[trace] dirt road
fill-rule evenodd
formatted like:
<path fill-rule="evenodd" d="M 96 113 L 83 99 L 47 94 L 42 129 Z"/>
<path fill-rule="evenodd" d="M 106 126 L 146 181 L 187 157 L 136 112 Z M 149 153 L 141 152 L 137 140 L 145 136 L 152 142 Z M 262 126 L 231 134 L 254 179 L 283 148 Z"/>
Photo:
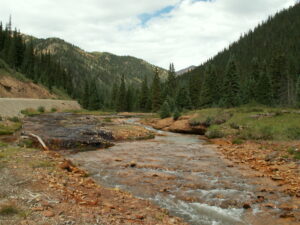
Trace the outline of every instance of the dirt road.
<path fill-rule="evenodd" d="M 16 98 L 0 98 L 0 116 L 4 117 L 21 116 L 23 115 L 19 112 L 24 109 L 31 108 L 36 109 L 41 106 L 45 107 L 46 110 L 50 112 L 51 108 L 55 108 L 58 110 L 76 110 L 81 108 L 77 101 L 58 100 L 46 99 L 36 99 Z"/>

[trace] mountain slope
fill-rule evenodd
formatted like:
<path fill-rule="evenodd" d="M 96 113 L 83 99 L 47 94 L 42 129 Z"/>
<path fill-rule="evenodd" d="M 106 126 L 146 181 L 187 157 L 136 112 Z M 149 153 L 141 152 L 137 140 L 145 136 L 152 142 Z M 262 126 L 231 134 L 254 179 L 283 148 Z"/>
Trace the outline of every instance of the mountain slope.
<path fill-rule="evenodd" d="M 54 94 L 49 92 L 49 90 L 42 86 L 43 85 L 33 83 L 31 80 L 27 79 L 21 74 L 9 68 L 7 64 L 3 62 L 4 61 L 0 59 L 0 98 L 30 98 L 41 99 L 50 98 L 48 99 L 58 98 L 58 96 Z"/>
<path fill-rule="evenodd" d="M 192 95 L 197 95 L 197 103 L 196 107 L 210 106 L 215 105 L 232 106 L 238 104 L 246 104 L 252 101 L 268 105 L 283 105 L 296 106 L 300 101 L 300 81 L 299 77 L 300 71 L 300 44 L 299 40 L 300 34 L 300 4 L 298 3 L 293 6 L 276 14 L 246 34 L 207 62 L 191 71 L 179 77 L 179 80 L 196 82 L 199 90 L 191 89 Z M 233 98 L 237 97 L 235 104 L 226 104 L 228 97 Z M 233 93 L 230 85 L 234 85 L 236 89 Z M 236 75 L 230 76 L 235 73 Z"/>
<path fill-rule="evenodd" d="M 128 85 L 129 84 L 139 85 L 146 76 L 148 80 L 152 80 L 154 73 L 154 65 L 152 65 L 143 60 L 129 56 L 119 56 L 108 53 L 92 52 L 87 52 L 69 43 L 57 38 L 50 38 L 46 39 L 34 39 L 34 48 L 39 52 L 49 52 L 55 58 L 60 61 L 61 65 L 68 69 L 76 81 L 75 83 L 81 83 L 82 79 L 92 80 L 95 78 L 103 85 L 111 87 L 113 82 L 117 79 L 120 79 L 123 74 Z M 160 75 L 162 79 L 165 79 L 167 75 L 167 71 L 163 69 L 159 68 Z"/>

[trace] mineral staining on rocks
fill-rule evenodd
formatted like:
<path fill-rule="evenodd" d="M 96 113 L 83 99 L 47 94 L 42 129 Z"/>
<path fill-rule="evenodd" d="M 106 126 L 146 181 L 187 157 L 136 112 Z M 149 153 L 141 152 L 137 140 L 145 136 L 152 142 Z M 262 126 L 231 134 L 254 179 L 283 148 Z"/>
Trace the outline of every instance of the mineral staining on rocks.
<path fill-rule="evenodd" d="M 104 128 L 103 124 L 96 117 L 85 115 L 77 115 L 69 113 L 56 113 L 52 114 L 46 114 L 38 116 L 26 118 L 24 122 L 22 135 L 27 135 L 34 134 L 40 136 L 46 144 L 49 147 L 53 149 L 70 149 L 93 148 L 91 149 L 113 146 L 112 142 L 113 138 L 112 133 Z"/>

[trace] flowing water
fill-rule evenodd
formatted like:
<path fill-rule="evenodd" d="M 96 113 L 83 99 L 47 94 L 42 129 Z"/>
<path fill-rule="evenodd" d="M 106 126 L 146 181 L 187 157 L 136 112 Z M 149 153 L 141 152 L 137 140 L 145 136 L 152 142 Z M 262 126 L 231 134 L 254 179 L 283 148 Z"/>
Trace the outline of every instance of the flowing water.
<path fill-rule="evenodd" d="M 243 171 L 233 167 L 219 154 L 214 146 L 208 144 L 195 135 L 185 135 L 166 132 L 156 131 L 158 135 L 152 140 L 138 141 L 118 143 L 111 148 L 68 155 L 67 157 L 88 171 L 94 179 L 104 186 L 113 187 L 128 191 L 137 197 L 150 200 L 164 208 L 168 209 L 171 214 L 184 218 L 187 223 L 198 225 L 211 225 L 268 224 L 278 224 L 278 209 L 262 209 L 257 197 L 264 195 L 265 203 L 278 204 L 278 198 L 282 202 L 290 202 L 290 197 L 274 192 L 260 192 L 265 182 L 270 188 L 273 184 L 262 178 L 250 177 L 243 175 Z M 248 205 L 250 203 L 251 209 L 245 209 Z M 126 122 L 135 123 L 133 119 Z"/>

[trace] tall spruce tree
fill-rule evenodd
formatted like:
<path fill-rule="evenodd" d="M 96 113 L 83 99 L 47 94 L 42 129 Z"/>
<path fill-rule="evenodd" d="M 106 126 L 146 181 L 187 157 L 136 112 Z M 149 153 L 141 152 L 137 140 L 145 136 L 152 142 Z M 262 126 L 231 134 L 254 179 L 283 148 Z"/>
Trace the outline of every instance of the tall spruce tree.
<path fill-rule="evenodd" d="M 226 72 L 224 81 L 223 98 L 223 103 L 225 107 L 234 107 L 239 105 L 240 101 L 240 93 L 239 78 L 237 68 L 235 61 L 233 57 L 231 57 L 228 62 L 227 69 L 226 67 Z"/>
<path fill-rule="evenodd" d="M 122 112 L 120 111 L 125 111 L 126 109 L 127 104 L 126 99 L 127 101 L 126 96 L 126 90 L 125 81 L 125 77 L 126 76 L 122 75 L 121 82 L 119 90 L 119 92 L 117 107 L 117 111 Z"/>
<path fill-rule="evenodd" d="M 140 110 L 146 112 L 148 110 L 149 100 L 149 93 L 147 77 L 145 75 L 145 77 L 142 84 L 140 94 Z"/>
<path fill-rule="evenodd" d="M 155 73 L 152 84 L 152 111 L 156 112 L 160 109 L 161 103 L 161 92 L 160 85 L 161 87 L 160 80 L 158 70 L 158 68 L 156 68 L 155 71 Z"/>

